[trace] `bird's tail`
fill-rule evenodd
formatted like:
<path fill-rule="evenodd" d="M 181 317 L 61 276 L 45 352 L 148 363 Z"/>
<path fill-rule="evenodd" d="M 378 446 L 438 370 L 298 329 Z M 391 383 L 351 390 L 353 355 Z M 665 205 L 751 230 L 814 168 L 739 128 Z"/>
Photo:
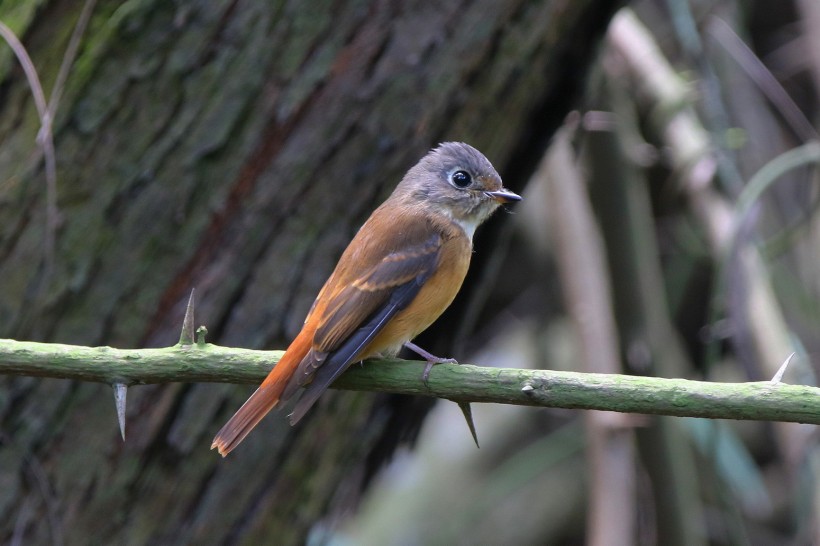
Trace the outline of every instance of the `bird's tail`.
<path fill-rule="evenodd" d="M 290 379 L 304 357 L 310 349 L 312 336 L 303 329 L 290 345 L 285 353 L 260 386 L 243 405 L 219 431 L 212 442 L 211 449 L 217 448 L 218 452 L 224 457 L 234 449 L 262 419 L 266 414 L 278 404 Z"/>

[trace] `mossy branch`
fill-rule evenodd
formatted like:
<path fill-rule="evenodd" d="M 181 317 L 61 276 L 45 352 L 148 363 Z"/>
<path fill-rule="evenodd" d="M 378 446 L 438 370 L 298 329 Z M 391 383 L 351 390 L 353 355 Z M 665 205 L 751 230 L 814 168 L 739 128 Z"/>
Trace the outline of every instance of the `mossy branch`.
<path fill-rule="evenodd" d="M 421 379 L 424 362 L 385 360 L 353 366 L 334 384 L 334 388 L 439 397 L 459 402 L 482 402 L 712 418 L 779 421 L 820 424 L 820 388 L 777 382 L 720 383 L 623 375 L 480 367 L 469 365 L 440 364 L 433 368 L 426 386 Z M 0 340 L 0 374 L 58 378 L 126 385 L 179 382 L 259 383 L 282 355 L 282 351 L 263 351 L 223 347 L 201 343 L 158 349 L 122 349 Z"/>

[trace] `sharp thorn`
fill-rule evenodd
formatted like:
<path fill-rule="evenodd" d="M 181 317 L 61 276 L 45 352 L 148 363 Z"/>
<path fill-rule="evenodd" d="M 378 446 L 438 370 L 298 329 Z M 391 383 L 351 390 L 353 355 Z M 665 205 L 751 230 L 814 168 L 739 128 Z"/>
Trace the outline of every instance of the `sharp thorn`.
<path fill-rule="evenodd" d="M 187 305 L 179 341 L 179 345 L 192 345 L 194 342 L 194 301 L 195 289 L 192 289 Z"/>
<path fill-rule="evenodd" d="M 477 436 L 477 434 L 472 415 L 471 407 L 469 403 L 457 403 L 462 412 L 466 421 L 471 434 L 477 448 L 480 448 L 479 442 Z"/>
<path fill-rule="evenodd" d="M 115 403 L 119 425 L 120 430 L 123 441 L 125 441 L 125 425 L 126 409 L 127 385 L 120 383 L 113 384 Z"/>
<path fill-rule="evenodd" d="M 771 384 L 775 385 L 780 383 L 785 372 L 788 366 L 795 355 L 793 351 L 780 367 L 776 373 L 770 381 Z"/>

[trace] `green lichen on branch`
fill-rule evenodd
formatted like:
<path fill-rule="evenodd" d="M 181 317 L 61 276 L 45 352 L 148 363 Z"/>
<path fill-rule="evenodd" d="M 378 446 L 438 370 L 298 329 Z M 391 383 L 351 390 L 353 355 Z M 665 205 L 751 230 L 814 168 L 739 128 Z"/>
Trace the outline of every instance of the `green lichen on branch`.
<path fill-rule="evenodd" d="M 439 397 L 459 402 L 479 402 L 695 417 L 777 421 L 820 424 L 820 388 L 769 382 L 721 383 L 624 375 L 482 367 L 467 365 L 439 364 L 432 369 L 427 386 L 421 379 L 424 363 L 394 359 L 368 362 L 354 366 L 335 382 L 334 388 Z M 128 385 L 179 382 L 259 383 L 282 355 L 282 351 L 264 351 L 222 347 L 214 345 L 180 345 L 158 349 L 122 349 L 0 340 L 0 374 L 58 378 Z"/>

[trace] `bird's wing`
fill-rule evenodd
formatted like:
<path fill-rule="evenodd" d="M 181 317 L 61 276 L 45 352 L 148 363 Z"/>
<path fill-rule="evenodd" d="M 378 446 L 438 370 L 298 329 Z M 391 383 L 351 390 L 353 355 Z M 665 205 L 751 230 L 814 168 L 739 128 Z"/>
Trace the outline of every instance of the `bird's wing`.
<path fill-rule="evenodd" d="M 331 352 L 336 350 L 375 313 L 389 303 L 408 304 L 416 294 L 399 298 L 397 294 L 404 294 L 401 288 L 411 284 L 422 285 L 433 271 L 438 263 L 442 241 L 440 234 L 434 233 L 418 244 L 412 244 L 386 255 L 383 259 L 350 283 L 331 299 L 318 324 L 314 339 L 314 346 L 318 351 Z"/>
<path fill-rule="evenodd" d="M 415 244 L 409 242 L 401 249 L 390 253 L 359 277 L 345 287 L 329 302 L 320 318 L 314 337 L 312 351 L 301 363 L 288 387 L 289 394 L 298 387 L 309 383 L 291 415 L 291 423 L 297 422 L 329 386 L 351 363 L 397 313 L 409 305 L 438 265 L 442 241 L 441 234 L 435 233 Z"/>

